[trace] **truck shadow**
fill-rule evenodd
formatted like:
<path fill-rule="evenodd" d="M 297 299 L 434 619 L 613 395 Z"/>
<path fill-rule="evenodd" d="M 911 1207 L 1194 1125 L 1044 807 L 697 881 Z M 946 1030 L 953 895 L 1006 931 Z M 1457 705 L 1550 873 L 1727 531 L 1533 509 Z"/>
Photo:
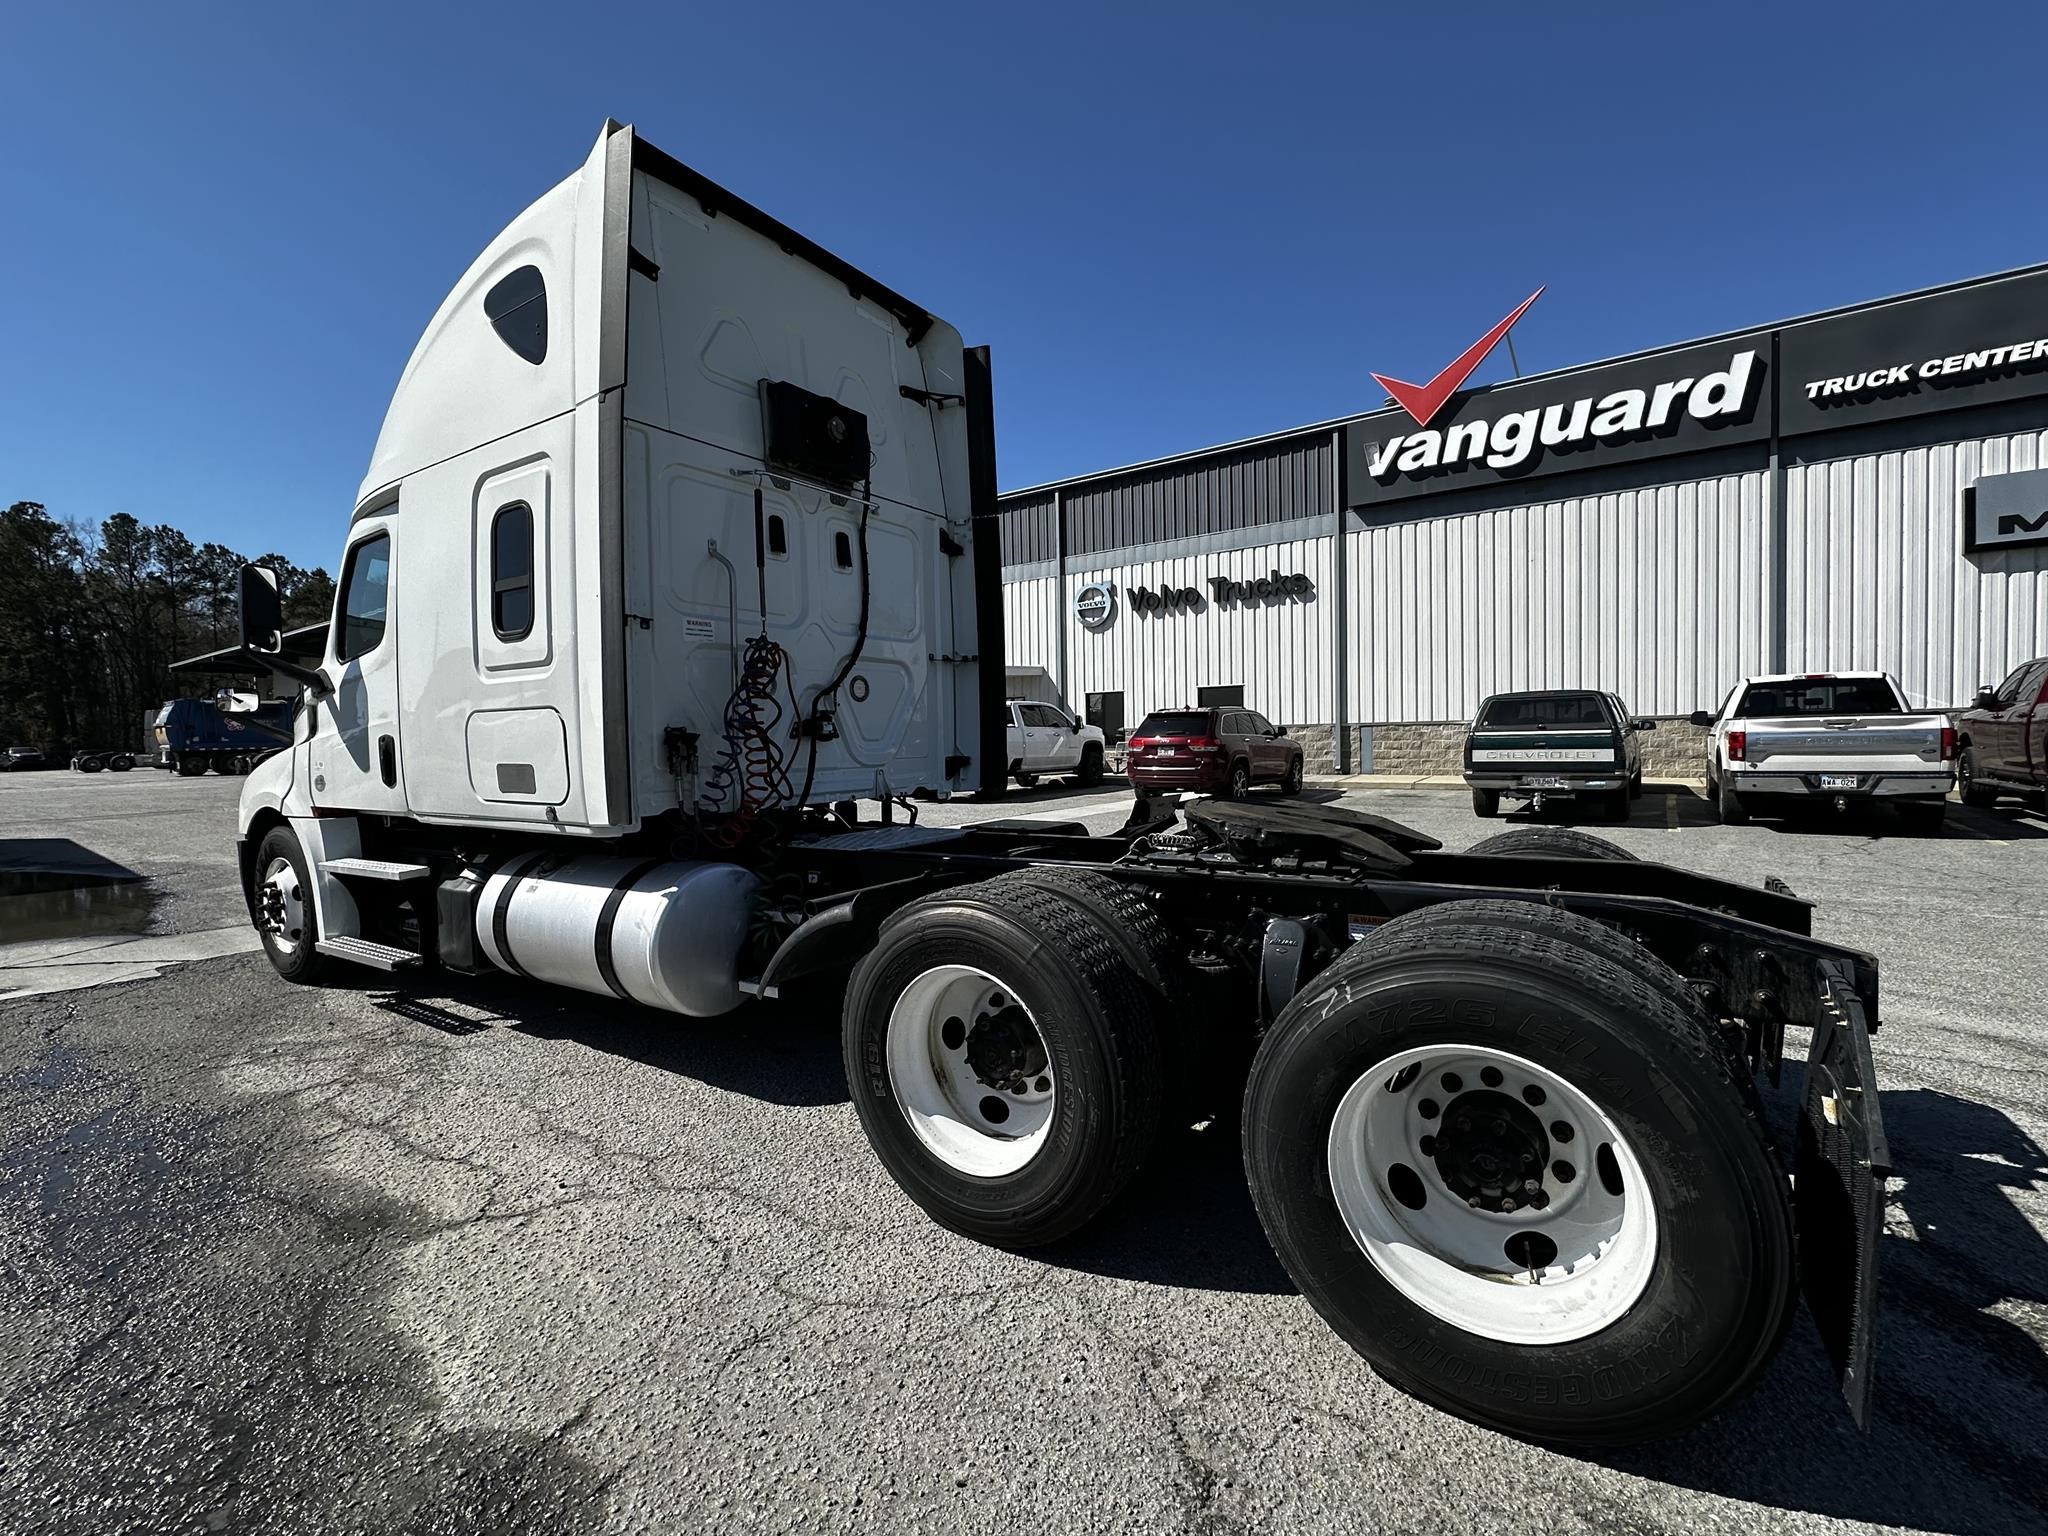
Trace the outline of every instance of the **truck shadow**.
<path fill-rule="evenodd" d="M 837 998 L 814 998 L 779 1004 L 747 1004 L 731 1015 L 713 1020 L 692 1020 L 613 1000 L 492 975 L 469 977 L 444 973 L 375 998 L 379 1010 L 446 1034 L 465 1035 L 500 1026 L 543 1040 L 568 1042 L 773 1104 L 812 1108 L 849 1101 L 840 1053 Z"/>
<path fill-rule="evenodd" d="M 2048 1528 L 2048 1454 L 2038 1428 L 2048 1417 L 2048 1351 L 2017 1319 L 2048 1305 L 2048 1243 L 2013 1196 L 2048 1193 L 2048 1155 L 2010 1117 L 1986 1105 L 1925 1089 L 1883 1093 L 1884 1114 L 1897 1163 L 1890 1233 L 1883 1242 L 1874 1421 L 1867 1436 L 1852 1428 L 1811 1325 L 1802 1319 L 1757 1394 L 1678 1442 L 1590 1458 L 1617 1470 L 1773 1507 L 1869 1522 L 1957 1533 Z"/>
<path fill-rule="evenodd" d="M 1169 1132 L 1129 1187 L 1097 1219 L 1076 1236 L 1035 1254 L 1046 1262 L 1092 1274 L 1156 1284 L 1251 1294 L 1291 1295 L 1297 1290 L 1267 1242 L 1245 1182 L 1239 1134 L 1235 1125 L 1213 1122 Z"/>

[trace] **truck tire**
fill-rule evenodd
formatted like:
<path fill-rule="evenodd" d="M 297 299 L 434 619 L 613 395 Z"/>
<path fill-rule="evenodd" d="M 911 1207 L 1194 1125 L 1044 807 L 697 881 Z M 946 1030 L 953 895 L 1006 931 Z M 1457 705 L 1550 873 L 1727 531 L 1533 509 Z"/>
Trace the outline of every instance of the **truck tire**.
<path fill-rule="evenodd" d="M 203 775 L 206 771 L 207 764 L 204 758 L 188 754 L 179 754 L 173 758 L 172 765 L 177 775 L 183 777 L 191 777 Z"/>
<path fill-rule="evenodd" d="M 1979 764 L 1974 747 L 1966 747 L 1959 756 L 1957 769 L 1960 799 L 1967 806 L 1980 809 L 1993 807 L 1999 798 L 1999 791 L 1994 787 L 1980 783 Z"/>
<path fill-rule="evenodd" d="M 898 1186 L 939 1223 L 974 1239 L 1018 1250 L 1050 1243 L 1083 1227 L 1124 1187 L 1156 1140 L 1162 1109 L 1161 996 L 1131 963 L 1130 949 L 1146 941 L 1126 933 L 1119 944 L 1075 894 L 1012 875 L 915 901 L 891 918 L 850 978 L 841 1037 L 850 1092 L 869 1142 Z"/>
<path fill-rule="evenodd" d="M 286 826 L 273 827 L 261 841 L 252 871 L 256 884 L 252 902 L 264 950 L 278 974 L 289 982 L 308 984 L 319 980 L 330 967 L 315 947 L 318 937 L 310 870 L 297 836 Z"/>
<path fill-rule="evenodd" d="M 121 753 L 115 755 L 108 761 L 107 766 L 111 771 L 119 773 L 131 771 L 135 766 L 135 759 L 131 754 Z"/>
<path fill-rule="evenodd" d="M 1406 944 L 1417 934 L 1440 928 L 1478 924 L 1498 928 L 1516 928 L 1568 942 L 1623 969 L 1665 998 L 1672 1006 L 1694 1016 L 1697 1024 L 1718 1040 L 1747 1101 L 1756 1104 L 1755 1082 L 1746 1058 L 1744 1038 L 1738 1030 L 1723 1028 L 1690 983 L 1659 956 L 1625 933 L 1584 915 L 1534 902 L 1503 899 L 1478 899 L 1441 903 L 1411 911 L 1378 925 L 1354 947 L 1382 950 Z"/>
<path fill-rule="evenodd" d="M 1515 828 L 1483 839 L 1465 851 L 1470 854 L 1625 861 L 1637 861 L 1636 856 L 1618 845 L 1599 837 L 1567 827 L 1531 826 Z"/>
<path fill-rule="evenodd" d="M 1617 822 L 1626 822 L 1630 818 L 1632 797 L 1629 787 L 1625 786 L 1606 795 L 1600 803 L 1601 810 L 1606 819 Z"/>
<path fill-rule="evenodd" d="M 1720 1410 L 1754 1384 L 1780 1344 L 1794 1307 L 1793 1227 L 1788 1185 L 1724 1045 L 1698 1009 L 1602 953 L 1605 942 L 1522 916 L 1511 925 L 1441 919 L 1347 951 L 1289 1004 L 1259 1050 L 1246 1091 L 1245 1149 L 1252 1198 L 1282 1263 L 1318 1312 L 1388 1380 L 1428 1402 L 1512 1435 L 1584 1445 L 1617 1445 L 1672 1435 Z M 1519 1166 L 1536 1171 L 1534 1191 L 1500 1175 Z"/>
<path fill-rule="evenodd" d="M 1497 818 L 1500 813 L 1500 792 L 1496 790 L 1475 789 L 1471 791 L 1474 814 L 1482 818 Z"/>
<path fill-rule="evenodd" d="M 1750 820 L 1750 814 L 1736 790 L 1724 779 L 1717 782 L 1716 799 L 1716 808 L 1719 820 L 1725 825 L 1747 825 Z"/>
<path fill-rule="evenodd" d="M 1077 775 L 1079 783 L 1084 786 L 1093 786 L 1101 783 L 1105 775 L 1103 750 L 1101 746 L 1092 743 L 1084 747 Z"/>
<path fill-rule="evenodd" d="M 1177 1126 L 1212 1117 L 1235 1119 L 1254 1040 L 1249 1030 L 1226 1029 L 1224 1015 L 1187 958 L 1187 943 L 1138 887 L 1100 872 L 1045 864 L 1018 871 L 1010 878 L 1057 893 L 1085 912 L 1121 954 L 1126 964 L 1151 995 L 1165 1059 L 1166 1117 Z"/>
<path fill-rule="evenodd" d="M 1017 772 L 1012 775 L 1017 785 L 1027 788 L 1034 787 L 1039 781 L 1039 776 L 1034 773 Z"/>
<path fill-rule="evenodd" d="M 81 756 L 74 761 L 73 766 L 76 771 L 89 774 L 101 772 L 106 764 L 99 758 L 95 756 Z"/>

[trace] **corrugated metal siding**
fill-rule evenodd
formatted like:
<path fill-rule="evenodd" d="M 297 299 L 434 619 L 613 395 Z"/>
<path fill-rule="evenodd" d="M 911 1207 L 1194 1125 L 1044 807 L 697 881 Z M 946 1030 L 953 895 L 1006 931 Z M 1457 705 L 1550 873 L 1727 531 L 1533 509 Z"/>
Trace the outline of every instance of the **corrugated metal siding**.
<path fill-rule="evenodd" d="M 1514 688 L 1589 687 L 1618 692 L 1636 711 L 1669 715 L 1712 706 L 1736 677 L 1765 668 L 1770 581 L 1766 513 L 1768 478 L 1761 472 L 1372 527 L 1346 536 L 1352 596 L 1350 719 L 1364 723 L 1469 719 L 1485 695 Z"/>
<path fill-rule="evenodd" d="M 1047 495 L 1011 502 L 999 502 L 999 518 L 1003 565 L 1009 566 L 1056 559 L 1058 555 L 1057 528 L 1054 511 L 1054 496 Z"/>
<path fill-rule="evenodd" d="M 1057 628 L 1061 613 L 1058 578 L 1051 576 L 1004 583 L 1004 619 L 1005 663 L 1007 667 L 1037 666 L 1056 673 L 1057 653 Z"/>
<path fill-rule="evenodd" d="M 1089 631 L 1072 618 L 1072 593 L 1089 578 L 1070 577 L 1060 616 L 1068 626 L 1069 698 L 1078 699 L 1093 691 L 1123 691 L 1126 724 L 1134 728 L 1148 710 L 1194 703 L 1200 686 L 1240 684 L 1247 704 L 1282 725 L 1328 723 L 1333 687 L 1334 539 L 1293 541 L 1195 557 L 1134 563 L 1118 571 L 1118 616 L 1104 631 Z M 1314 599 L 1273 599 L 1221 606 L 1209 601 L 1211 575 L 1249 581 L 1274 572 L 1308 574 L 1315 586 Z M 1192 612 L 1134 613 L 1127 600 L 1128 587 L 1195 587 L 1204 597 L 1203 607 Z"/>
<path fill-rule="evenodd" d="M 1967 705 L 1979 683 L 1997 683 L 2017 664 L 2048 653 L 2048 548 L 2037 546 L 1968 556 L 1961 551 L 1961 492 L 1976 476 L 2048 466 L 2048 432 L 2031 432 L 1965 442 L 1918 447 L 1787 469 L 1787 665 L 1790 670 L 1882 669 L 1894 672 L 1914 704 Z"/>
<path fill-rule="evenodd" d="M 1065 492 L 1064 507 L 1070 553 L 1077 555 L 1255 526 L 1328 513 L 1331 509 L 1331 441 L 1327 432 L 1157 473 L 1079 487 Z"/>

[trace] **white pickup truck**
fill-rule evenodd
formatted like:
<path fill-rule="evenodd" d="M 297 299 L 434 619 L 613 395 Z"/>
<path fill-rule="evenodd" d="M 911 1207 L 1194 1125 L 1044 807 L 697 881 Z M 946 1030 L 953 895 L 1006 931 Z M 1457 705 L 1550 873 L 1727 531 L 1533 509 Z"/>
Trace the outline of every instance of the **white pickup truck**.
<path fill-rule="evenodd" d="M 1723 822 L 1737 825 L 1769 807 L 1783 809 L 1801 801 L 1845 811 L 1855 802 L 1882 800 L 1894 805 L 1913 830 L 1931 834 L 1941 828 L 1954 778 L 1956 734 L 1946 713 L 1912 711 L 1893 677 L 1882 671 L 1761 675 L 1738 682 L 1715 712 L 1694 712 L 1691 723 L 1709 729 L 1706 789 Z"/>
<path fill-rule="evenodd" d="M 1026 788 L 1036 783 L 1041 775 L 1074 774 L 1083 785 L 1094 785 L 1104 778 L 1106 745 L 1101 729 L 1077 721 L 1053 704 L 1013 698 L 1006 703 L 1008 715 L 1007 736 L 1011 778 Z"/>

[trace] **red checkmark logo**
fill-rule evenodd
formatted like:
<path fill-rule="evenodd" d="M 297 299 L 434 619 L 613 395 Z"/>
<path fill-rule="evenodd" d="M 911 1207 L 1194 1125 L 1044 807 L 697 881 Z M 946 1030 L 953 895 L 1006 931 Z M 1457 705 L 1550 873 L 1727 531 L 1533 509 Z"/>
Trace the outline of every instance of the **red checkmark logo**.
<path fill-rule="evenodd" d="M 1371 375 L 1420 426 L 1426 428 L 1430 421 L 1543 292 L 1545 288 L 1540 287 L 1497 325 L 1474 343 L 1426 385 L 1417 385 L 1375 373 Z"/>

